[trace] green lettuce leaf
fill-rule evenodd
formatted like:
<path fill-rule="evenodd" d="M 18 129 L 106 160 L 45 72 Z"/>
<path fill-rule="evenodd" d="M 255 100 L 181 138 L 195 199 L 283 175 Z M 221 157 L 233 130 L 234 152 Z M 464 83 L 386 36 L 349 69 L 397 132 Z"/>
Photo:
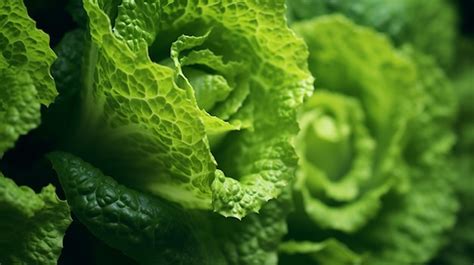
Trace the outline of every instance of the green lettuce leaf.
<path fill-rule="evenodd" d="M 373 28 L 390 36 L 393 41 L 398 45 L 406 43 L 410 43 L 419 50 L 436 58 L 438 63 L 447 66 L 453 62 L 454 52 L 454 47 L 457 35 L 457 20 L 455 11 L 452 4 L 445 0 L 436 0 L 428 2 L 420 0 L 401 0 L 397 1 L 387 0 L 370 0 L 348 1 L 318 0 L 287 0 L 290 12 L 289 13 L 290 18 L 295 21 L 309 19 L 316 16 L 335 13 L 341 13 L 358 23 Z"/>
<path fill-rule="evenodd" d="M 13 146 L 18 137 L 25 134 L 32 129 L 38 126 L 40 122 L 40 105 L 48 106 L 54 99 L 57 94 L 54 83 L 49 71 L 50 67 L 56 56 L 49 46 L 49 38 L 45 33 L 37 29 L 33 20 L 28 16 L 26 8 L 22 1 L 8 0 L 0 2 L 0 49 L 1 53 L 0 58 L 0 157 L 2 157 L 4 152 Z"/>
<path fill-rule="evenodd" d="M 87 226 L 92 233 L 108 244 L 143 264 L 209 264 L 250 265 L 277 264 L 277 245 L 286 231 L 286 216 L 291 208 L 291 194 L 287 188 L 278 199 L 272 200 L 265 205 L 258 214 L 249 214 L 241 220 L 225 218 L 219 215 L 186 210 L 159 198 L 125 187 L 84 161 L 67 153 L 56 152 L 49 155 L 73 211 L 80 221 Z"/>
<path fill-rule="evenodd" d="M 312 78 L 306 66 L 307 53 L 304 43 L 286 26 L 284 1 L 239 1 L 224 3 L 217 1 L 197 2 L 173 2 L 166 5 L 160 1 L 124 1 L 119 5 L 111 1 L 96 1 L 86 0 L 83 4 L 88 16 L 90 36 L 80 71 L 81 103 L 78 127 L 72 135 L 64 136 L 69 144 L 63 148 L 88 159 L 120 182 L 136 189 L 154 194 L 189 208 L 213 210 L 225 216 L 242 217 L 251 212 L 257 212 L 265 202 L 277 197 L 292 179 L 296 164 L 296 156 L 290 141 L 297 131 L 296 110 L 306 96 L 312 93 Z"/>
<path fill-rule="evenodd" d="M 46 187 L 38 194 L 28 187 L 24 186 L 19 187 L 11 180 L 5 177 L 0 172 L 0 215 L 2 218 L 0 221 L 0 263 L 5 264 L 56 264 L 62 248 L 62 240 L 65 232 L 72 220 L 70 216 L 69 208 L 66 202 L 59 200 L 52 185 Z"/>
<path fill-rule="evenodd" d="M 199 221 L 180 209 L 156 197 L 136 191 L 119 184 L 112 178 L 103 174 L 100 170 L 72 155 L 65 153 L 58 152 L 47 155 L 53 164 L 66 195 L 67 200 L 79 220 L 95 235 L 111 246 L 120 250 L 129 256 L 143 264 L 218 264 L 209 260 L 218 258 L 218 253 L 212 253 L 212 246 L 209 241 L 204 244 L 198 241 L 199 235 L 204 235 L 205 226 L 200 225 Z M 213 254 L 208 256 L 207 251 Z"/>
<path fill-rule="evenodd" d="M 216 240 L 218 240 L 228 265 L 274 265 L 278 263 L 278 247 L 283 237 L 287 232 L 286 218 L 288 214 L 292 209 L 292 195 L 290 187 L 287 187 L 278 198 L 270 201 L 263 206 L 259 213 L 253 213 L 246 216 L 241 221 L 233 219 L 219 217 L 211 219 L 212 226 L 217 228 L 214 231 Z"/>
<path fill-rule="evenodd" d="M 365 262 L 369 264 L 384 264 L 394 262 L 402 264 L 424 263 L 430 260 L 445 242 L 445 233 L 453 226 L 458 205 L 453 192 L 454 169 L 449 164 L 449 153 L 454 143 L 453 124 L 457 105 L 453 89 L 445 75 L 432 59 L 407 47 L 400 52 L 382 35 L 370 29 L 357 25 L 339 14 L 293 23 L 293 29 L 307 41 L 310 52 L 309 62 L 310 70 L 319 77 L 316 89 L 320 87 L 326 90 L 318 90 L 305 104 L 299 116 L 302 129 L 296 140 L 296 149 L 301 158 L 295 186 L 296 212 L 289 220 L 289 242 L 284 244 L 280 251 L 287 254 L 308 254 L 307 264 L 341 264 L 337 257 L 328 256 L 323 250 L 326 242 L 335 240 L 356 257 L 351 262 Z"/>

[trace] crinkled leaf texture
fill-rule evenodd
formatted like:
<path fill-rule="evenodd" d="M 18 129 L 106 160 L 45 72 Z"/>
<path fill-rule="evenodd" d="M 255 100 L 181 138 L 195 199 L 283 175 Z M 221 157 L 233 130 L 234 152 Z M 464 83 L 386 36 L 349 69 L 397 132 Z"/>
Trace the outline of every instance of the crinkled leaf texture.
<path fill-rule="evenodd" d="M 398 45 L 406 43 L 410 43 L 419 50 L 436 58 L 437 62 L 445 66 L 449 66 L 453 61 L 455 44 L 457 35 L 456 25 L 457 23 L 455 11 L 453 4 L 445 0 L 434 0 L 429 2 L 417 0 L 401 0 L 397 1 L 387 0 L 361 0 L 355 1 L 313 0 L 287 0 L 290 10 L 289 15 L 290 19 L 295 21 L 309 19 L 316 16 L 335 13 L 341 13 L 358 23 L 375 29 L 386 34 Z"/>
<path fill-rule="evenodd" d="M 212 226 L 216 228 L 214 232 L 215 236 L 219 243 L 226 258 L 227 264 L 232 265 L 274 265 L 278 263 L 278 247 L 283 237 L 287 232 L 286 218 L 288 214 L 292 209 L 292 196 L 290 187 L 287 187 L 278 198 L 270 201 L 263 206 L 259 213 L 253 213 L 248 215 L 241 220 L 235 220 L 220 217 L 211 219 Z"/>
<path fill-rule="evenodd" d="M 28 16 L 26 8 L 22 1 L 6 0 L 0 2 L 0 96 L 0 158 L 6 150 L 12 147 L 19 136 L 25 134 L 40 124 L 40 105 L 49 105 L 54 99 L 57 93 L 49 69 L 55 58 L 55 54 L 49 47 L 49 39 L 46 34 L 35 27 L 35 22 Z"/>
<path fill-rule="evenodd" d="M 290 220 L 290 238 L 294 237 L 295 242 L 284 244 L 283 251 L 287 254 L 302 254 L 306 252 L 310 257 L 308 263 L 323 264 L 338 263 L 337 258 L 331 258 L 319 250 L 326 240 L 335 240 L 353 252 L 368 264 L 383 264 L 393 262 L 403 264 L 428 262 L 443 244 L 446 231 L 452 227 L 458 204 L 453 193 L 453 170 L 447 162 L 454 140 L 452 125 L 456 107 L 453 91 L 445 75 L 432 59 L 407 48 L 398 52 L 384 36 L 370 29 L 359 26 L 339 15 L 332 15 L 295 23 L 292 28 L 306 40 L 310 51 L 309 65 L 312 72 L 319 77 L 316 89 L 321 87 L 329 91 L 316 91 L 302 110 L 300 115 L 301 131 L 296 140 L 297 151 L 301 159 L 295 187 L 297 212 Z"/>
<path fill-rule="evenodd" d="M 291 208 L 291 194 L 287 188 L 278 199 L 272 200 L 265 205 L 258 214 L 250 214 L 241 220 L 225 218 L 219 215 L 185 210 L 156 197 L 123 186 L 91 165 L 72 155 L 65 153 L 56 152 L 49 155 L 73 211 L 80 221 L 87 226 L 92 233 L 110 245 L 143 264 L 202 264 L 217 265 L 221 264 L 238 265 L 269 265 L 277 263 L 277 246 L 286 231 L 285 217 Z"/>
<path fill-rule="evenodd" d="M 155 194 L 189 208 L 212 209 L 225 216 L 242 217 L 251 212 L 257 212 L 265 202 L 277 197 L 292 179 L 296 165 L 296 156 L 290 141 L 297 131 L 296 111 L 305 96 L 311 94 L 313 78 L 307 69 L 307 51 L 303 42 L 286 26 L 284 2 L 244 0 L 234 1 L 122 1 L 118 8 L 114 2 L 105 0 L 84 0 L 84 7 L 89 18 L 90 44 L 85 53 L 80 83 L 83 85 L 81 119 L 75 140 L 68 141 L 76 145 L 65 148 L 84 157 L 121 182 L 137 189 Z"/>
<path fill-rule="evenodd" d="M 78 219 L 95 235 L 111 246 L 120 250 L 127 255 L 144 264 L 220 264 L 216 261 L 210 261 L 219 259 L 219 252 L 212 253 L 213 247 L 210 241 L 199 242 L 199 235 L 205 235 L 206 227 L 200 224 L 198 220 L 177 207 L 151 195 L 136 191 L 119 184 L 112 178 L 103 174 L 100 170 L 72 155 L 66 153 L 56 152 L 49 155 L 66 195 L 67 200 Z"/>
<path fill-rule="evenodd" d="M 51 185 L 46 187 L 38 194 L 28 187 L 24 186 L 19 187 L 11 180 L 5 177 L 0 172 L 0 216 L 2 217 L 0 221 L 0 264 L 39 264 L 52 265 L 56 264 L 62 248 L 62 239 L 67 228 L 72 221 L 67 203 L 58 199 L 55 193 L 55 188 Z"/>

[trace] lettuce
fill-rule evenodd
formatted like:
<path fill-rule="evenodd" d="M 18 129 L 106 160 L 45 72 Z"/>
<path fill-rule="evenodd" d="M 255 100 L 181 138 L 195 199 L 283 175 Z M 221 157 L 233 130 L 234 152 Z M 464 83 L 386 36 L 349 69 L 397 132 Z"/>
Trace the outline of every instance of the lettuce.
<path fill-rule="evenodd" d="M 49 38 L 45 33 L 37 29 L 33 20 L 29 17 L 22 1 L 12 1 L 8 0 L 0 2 L 0 100 L 0 159 L 4 156 L 5 152 L 14 146 L 18 138 L 40 125 L 40 111 L 41 105 L 48 106 L 54 99 L 57 93 L 49 69 L 56 56 L 49 47 Z M 24 186 L 18 187 L 13 180 L 7 178 L 0 172 L 0 241 L 0 264 L 56 264 L 62 248 L 62 240 L 66 229 L 72 221 L 67 203 L 58 199 L 53 186 L 49 185 L 38 194 L 28 187 Z"/>
<path fill-rule="evenodd" d="M 0 77 L 1 83 L 0 88 L 0 159 L 6 150 L 12 147 L 18 138 L 39 125 L 40 121 L 40 105 L 48 106 L 52 102 L 57 94 L 54 82 L 49 71 L 50 67 L 56 56 L 49 47 L 49 39 L 46 34 L 35 27 L 35 22 L 29 17 L 22 1 L 15 1 L 9 0 L 0 2 L 0 24 L 2 28 L 0 35 Z"/>
<path fill-rule="evenodd" d="M 67 33 L 56 49 L 59 58 L 54 65 L 53 74 L 61 94 L 46 119 L 49 134 L 57 135 L 60 148 L 71 153 L 54 153 L 49 156 L 57 173 L 68 201 L 79 220 L 97 237 L 140 263 L 201 264 L 276 264 L 278 243 L 286 232 L 286 217 L 291 208 L 291 194 L 288 188 L 293 180 L 297 160 L 292 141 L 298 130 L 296 111 L 306 97 L 312 93 L 313 78 L 307 68 L 307 50 L 303 42 L 286 26 L 284 1 L 235 1 L 231 3 L 203 2 L 123 1 L 119 4 L 111 1 L 87 1 L 83 3 L 89 26 L 83 27 L 79 15 L 80 29 Z M 131 223 L 142 215 L 134 209 L 116 207 L 121 199 L 105 204 L 87 200 L 92 197 L 108 199 L 108 193 L 97 194 L 100 186 L 116 194 L 126 194 L 140 202 L 142 210 L 151 214 L 144 220 L 155 232 L 143 231 Z M 98 187 L 83 193 L 77 191 L 82 184 Z M 108 212 L 125 223 L 116 227 Z"/>
<path fill-rule="evenodd" d="M 455 15 L 448 0 L 435 0 L 428 6 L 420 0 L 381 1 L 275 0 L 79 0 L 38 2 L 9 0 L 0 1 L 0 217 L 0 264 L 113 264 L 252 265 L 319 264 L 336 265 L 359 264 L 458 264 L 472 261 L 472 193 L 473 129 L 471 44 L 469 40 L 457 39 Z M 449 79 L 438 65 L 450 70 Z M 451 64 L 456 53 L 456 66 Z"/>
<path fill-rule="evenodd" d="M 96 235 L 110 245 L 119 249 L 142 264 L 212 264 L 209 259 L 218 257 L 215 252 L 211 255 L 205 255 L 207 250 L 212 249 L 210 244 L 205 245 L 198 241 L 197 236 L 200 231 L 204 231 L 204 227 L 196 229 L 188 225 L 192 223 L 199 227 L 197 220 L 193 222 L 187 222 L 192 216 L 165 202 L 156 197 L 136 191 L 119 184 L 112 178 L 107 176 L 87 163 L 71 155 L 64 153 L 53 153 L 49 156 L 58 175 L 61 183 L 72 209 L 79 219 L 84 224 Z"/>
<path fill-rule="evenodd" d="M 185 211 L 181 208 L 157 197 L 131 189 L 118 183 L 111 177 L 104 175 L 101 171 L 79 158 L 68 153 L 56 152 L 48 155 L 57 173 L 69 204 L 77 217 L 93 234 L 109 245 L 121 251 L 141 264 L 202 264 L 257 265 L 277 263 L 277 250 L 280 240 L 286 232 L 286 217 L 291 208 L 291 194 L 287 188 L 280 197 L 267 203 L 258 214 L 250 214 L 241 220 L 225 218 L 221 216 L 198 211 Z"/>
<path fill-rule="evenodd" d="M 3 218 L 0 222 L 0 263 L 7 264 L 57 264 L 57 260 L 61 252 L 63 246 L 62 242 L 64 234 L 71 221 L 68 204 L 64 201 L 59 200 L 55 193 L 55 189 L 51 184 L 42 189 L 41 193 L 37 194 L 31 189 L 25 186 L 18 187 L 11 179 L 6 178 L 0 172 L 0 214 Z"/>
<path fill-rule="evenodd" d="M 390 36 L 393 41 L 398 45 L 406 43 L 410 43 L 417 49 L 436 58 L 438 63 L 444 66 L 448 66 L 453 63 L 457 32 L 456 28 L 457 24 L 457 19 L 452 3 L 446 0 L 436 0 L 428 2 L 417 0 L 402 0 L 398 1 L 384 0 L 335 1 L 331 0 L 288 0 L 289 10 L 289 17 L 295 21 L 308 19 L 320 15 L 336 13 L 341 13 L 350 18 L 359 24 L 371 27 Z"/>
<path fill-rule="evenodd" d="M 367 28 L 357 25 L 341 15 L 332 15 L 295 23 L 292 28 L 305 39 L 310 51 L 309 64 L 310 70 L 319 77 L 315 93 L 305 104 L 299 116 L 301 131 L 296 139 L 297 151 L 301 159 L 294 188 L 296 211 L 289 220 L 289 241 L 280 247 L 284 259 L 292 255 L 308 255 L 308 260 L 318 264 L 356 264 L 362 261 L 369 264 L 400 263 L 423 263 L 429 261 L 444 243 L 446 231 L 454 225 L 457 203 L 453 190 L 454 171 L 446 161 L 454 142 L 454 134 L 451 128 L 456 114 L 456 100 L 451 86 L 443 72 L 432 59 L 407 47 L 398 52 L 386 37 Z M 335 252 L 346 252 L 345 258 L 329 254 Z"/>
<path fill-rule="evenodd" d="M 81 104 L 75 130 L 64 142 L 68 143 L 64 149 L 84 157 L 122 183 L 139 190 L 157 195 L 187 208 L 213 210 L 223 215 L 241 218 L 249 213 L 258 211 L 265 202 L 278 196 L 291 180 L 296 164 L 296 157 L 289 140 L 297 133 L 296 110 L 306 96 L 312 92 L 312 77 L 306 67 L 307 52 L 301 39 L 296 38 L 286 25 L 283 1 L 260 1 L 258 5 L 252 1 L 236 1 L 228 4 L 213 2 L 200 2 L 124 1 L 119 5 L 111 1 L 83 1 L 89 20 L 89 40 L 85 46 L 80 78 Z"/>

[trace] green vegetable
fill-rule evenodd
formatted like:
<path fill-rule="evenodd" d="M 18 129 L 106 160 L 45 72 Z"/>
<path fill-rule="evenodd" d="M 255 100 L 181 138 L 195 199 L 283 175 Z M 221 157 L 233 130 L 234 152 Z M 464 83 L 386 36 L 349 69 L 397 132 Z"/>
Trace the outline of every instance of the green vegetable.
<path fill-rule="evenodd" d="M 410 43 L 419 50 L 436 58 L 438 63 L 444 66 L 448 66 L 452 63 L 455 50 L 454 48 L 457 32 L 456 27 L 457 21 L 455 11 L 451 3 L 446 0 L 436 0 L 428 2 L 419 0 L 401 0 L 397 1 L 387 0 L 361 0 L 357 1 L 331 0 L 287 0 L 289 7 L 289 17 L 296 21 L 303 20 L 322 15 L 336 13 L 341 13 L 362 25 L 368 26 L 385 33 L 390 36 L 395 43 L 399 45 L 406 43 Z"/>
<path fill-rule="evenodd" d="M 474 154 L 473 41 L 459 35 L 466 33 L 466 8 L 458 11 L 463 30 L 456 32 L 457 17 L 451 0 L 362 0 L 356 1 L 334 0 L 68 0 L 38 1 L 2 0 L 0 10 L 0 264 L 102 264 L 263 265 L 460 264 L 473 262 L 472 181 Z M 58 187 L 60 201 L 51 182 Z M 440 66 L 449 71 L 447 77 Z"/>
<path fill-rule="evenodd" d="M 69 214 L 69 208 L 66 202 L 58 199 L 55 193 L 55 189 L 51 184 L 44 188 L 38 195 L 31 189 L 25 186 L 18 187 L 12 180 L 4 177 L 0 172 L 0 216 L 2 216 L 0 223 L 0 264 L 57 264 L 57 260 L 61 252 L 63 246 L 62 242 L 64 233 L 72 220 Z"/>
<path fill-rule="evenodd" d="M 294 189 L 297 193 L 296 212 L 289 220 L 291 241 L 283 244 L 280 250 L 286 255 L 307 254 L 312 263 L 323 264 L 356 264 L 362 261 L 368 264 L 382 264 L 393 262 L 403 264 L 428 262 L 443 244 L 446 231 L 454 224 L 457 202 L 453 192 L 452 182 L 455 174 L 447 161 L 448 155 L 454 143 L 452 125 L 456 112 L 456 100 L 452 89 L 445 75 L 431 58 L 418 53 L 407 46 L 402 52 L 396 50 L 386 38 L 370 29 L 358 26 L 343 16 L 333 15 L 292 24 L 295 31 L 305 39 L 310 51 L 309 64 L 311 71 L 319 76 L 315 93 L 306 103 L 300 114 L 301 131 L 296 140 L 297 151 L 301 159 Z M 335 249 L 345 249 L 347 259 L 340 260 L 340 256 L 327 254 Z"/>
<path fill-rule="evenodd" d="M 291 207 L 291 197 L 288 189 L 279 198 L 268 203 L 262 208 L 259 214 L 250 214 L 241 221 L 203 213 L 184 210 L 156 197 L 136 191 L 121 185 L 89 164 L 70 154 L 57 152 L 49 155 L 72 209 L 81 222 L 87 226 L 92 233 L 110 245 L 143 264 L 240 264 L 245 265 L 276 264 L 277 260 L 276 249 L 281 238 L 286 232 L 286 216 Z"/>
<path fill-rule="evenodd" d="M 8 0 L 0 2 L 0 154 L 1 159 L 5 152 L 14 146 L 16 140 L 38 126 L 40 122 L 40 105 L 48 106 L 54 99 L 57 93 L 49 69 L 56 56 L 49 47 L 49 38 L 45 33 L 37 29 L 33 20 L 28 16 L 26 8 L 22 1 Z M 18 187 L 13 180 L 5 178 L 0 171 L 0 247 L 0 264 L 56 264 L 62 248 L 62 240 L 66 229 L 72 221 L 67 204 L 57 198 L 54 187 L 50 185 L 42 189 L 41 193 L 37 194 L 31 189 L 25 186 Z"/>
<path fill-rule="evenodd" d="M 402 153 L 403 135 L 413 112 L 409 107 L 416 92 L 414 84 L 415 70 L 410 61 L 395 51 L 387 39 L 366 28 L 359 27 L 341 16 L 328 16 L 292 25 L 295 31 L 305 39 L 311 52 L 309 62 L 311 71 L 320 75 L 318 85 L 332 92 L 317 92 L 306 104 L 300 116 L 302 130 L 296 141 L 297 149 L 301 160 L 296 187 L 302 191 L 303 200 L 310 202 L 305 206 L 309 215 L 325 226 L 347 232 L 356 231 L 368 221 L 377 211 L 380 206 L 380 198 L 396 184 L 401 189 L 406 183 L 403 167 L 399 167 Z M 313 196 L 327 199 L 327 203 L 319 200 L 312 200 Z M 332 206 L 332 199 L 341 204 Z M 371 47 L 364 44 L 370 39 Z M 403 93 L 399 93 L 401 88 L 405 88 Z M 392 170 L 396 166 L 400 168 L 396 171 Z"/>
<path fill-rule="evenodd" d="M 57 93 L 54 82 L 50 74 L 49 69 L 56 56 L 49 47 L 49 39 L 46 34 L 35 27 L 35 22 L 29 17 L 22 1 L 7 0 L 0 3 L 0 49 L 1 53 L 0 60 L 0 159 L 6 150 L 10 149 L 18 138 L 39 125 L 40 121 L 40 105 L 48 106 L 54 99 Z"/>
<path fill-rule="evenodd" d="M 68 201 L 72 209 L 82 223 L 88 227 L 92 233 L 103 240 L 111 246 L 119 249 L 142 264 L 211 264 L 209 260 L 217 256 L 206 256 L 206 250 L 211 249 L 211 245 L 202 244 L 197 239 L 198 230 L 206 228 L 197 222 L 193 222 L 196 228 L 190 227 L 188 221 L 192 217 L 158 198 L 128 188 L 119 184 L 112 178 L 107 176 L 87 163 L 71 155 L 64 153 L 53 153 L 49 156 L 58 175 Z"/>
<path fill-rule="evenodd" d="M 258 211 L 265 202 L 278 196 L 291 180 L 296 163 L 296 156 L 289 141 L 297 133 L 296 110 L 306 96 L 312 93 L 312 78 L 306 68 L 307 51 L 301 39 L 296 38 L 286 25 L 283 1 L 237 1 L 225 4 L 218 1 L 194 2 L 176 2 L 165 4 L 160 1 L 123 1 L 118 7 L 114 2 L 85 0 L 84 7 L 89 18 L 89 32 L 91 39 L 86 46 L 79 83 L 81 87 L 81 108 L 74 135 L 63 136 L 68 144 L 63 148 L 84 157 L 119 181 L 136 189 L 157 195 L 187 208 L 213 210 L 223 215 L 241 218 L 249 213 Z"/>
<path fill-rule="evenodd" d="M 256 213 L 250 214 L 240 221 L 238 220 L 220 217 L 211 219 L 212 226 L 217 228 L 214 233 L 216 239 L 219 243 L 226 258 L 227 264 L 232 265 L 273 265 L 278 263 L 278 247 L 283 237 L 287 232 L 286 218 L 288 214 L 292 209 L 292 199 L 290 185 L 282 193 L 278 198 L 270 201 L 262 207 L 258 214 Z"/>

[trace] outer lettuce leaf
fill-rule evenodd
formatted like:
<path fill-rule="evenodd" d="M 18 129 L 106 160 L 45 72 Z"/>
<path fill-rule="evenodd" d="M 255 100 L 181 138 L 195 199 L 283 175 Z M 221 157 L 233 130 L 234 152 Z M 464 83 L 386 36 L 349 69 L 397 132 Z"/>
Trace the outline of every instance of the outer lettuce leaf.
<path fill-rule="evenodd" d="M 66 195 L 67 200 L 75 214 L 84 225 L 95 235 L 111 246 L 120 250 L 142 264 L 219 264 L 210 261 L 219 258 L 217 253 L 211 253 L 212 249 L 210 242 L 198 242 L 199 234 L 204 234 L 205 226 L 200 226 L 198 221 L 178 208 L 156 197 L 133 190 L 119 184 L 111 177 L 105 176 L 102 172 L 78 158 L 68 154 L 58 152 L 49 155 Z"/>
<path fill-rule="evenodd" d="M 310 243 L 335 239 L 355 253 L 363 254 L 363 259 L 367 264 L 408 263 L 424 263 L 430 260 L 445 242 L 446 231 L 452 227 L 458 205 L 453 192 L 454 170 L 450 167 L 448 154 L 454 143 L 452 124 L 455 116 L 456 104 L 452 88 L 446 77 L 433 60 L 406 47 L 402 55 L 381 34 L 355 24 L 336 14 L 293 24 L 297 33 L 304 37 L 310 49 L 309 65 L 312 72 L 321 75 L 318 84 L 333 93 L 316 92 L 303 109 L 299 119 L 303 128 L 296 141 L 298 153 L 303 157 L 298 174 L 295 189 L 300 200 L 296 200 L 297 212 L 289 223 L 290 234 L 288 238 L 298 241 L 290 243 L 291 248 L 281 248 L 285 253 L 307 253 L 312 257 L 306 263 L 324 264 L 337 263 L 337 258 L 330 259 L 322 252 L 309 250 L 319 249 L 320 243 Z M 332 177 L 329 165 L 336 162 L 346 166 L 346 171 Z M 358 167 L 359 161 L 365 160 L 366 167 Z M 365 152 L 361 152 L 361 143 L 366 143 Z M 374 151 L 367 147 L 370 142 L 375 146 Z"/>
<path fill-rule="evenodd" d="M 72 220 L 69 213 L 69 208 L 66 202 L 59 200 L 56 195 L 54 187 L 50 185 L 42 189 L 41 193 L 37 194 L 31 189 L 25 186 L 18 187 L 12 180 L 4 177 L 0 172 L 0 214 L 2 218 L 0 221 L 0 263 L 5 264 L 56 264 L 62 248 L 62 240 L 65 232 Z"/>
<path fill-rule="evenodd" d="M 250 214 L 241 220 L 232 220 L 220 218 L 212 218 L 212 224 L 217 228 L 215 232 L 215 236 L 220 244 L 228 265 L 273 265 L 278 263 L 278 247 L 283 237 L 287 232 L 286 218 L 288 214 L 292 209 L 292 199 L 290 187 L 288 186 L 278 198 L 270 201 L 264 205 L 258 214 L 254 213 Z"/>
<path fill-rule="evenodd" d="M 240 220 L 225 218 L 218 215 L 181 209 L 159 198 L 133 190 L 121 185 L 91 165 L 72 155 L 58 152 L 49 155 L 72 209 L 81 222 L 87 226 L 92 233 L 110 245 L 143 264 L 230 264 L 249 265 L 276 264 L 277 260 L 276 250 L 281 238 L 286 232 L 285 216 L 291 208 L 291 197 L 288 189 L 277 199 L 269 202 L 262 208 L 259 214 L 251 214 Z"/>
<path fill-rule="evenodd" d="M 56 57 L 54 53 L 49 47 L 49 38 L 45 33 L 37 29 L 33 20 L 28 15 L 23 1 L 8 0 L 0 2 L 0 82 L 0 158 L 5 151 L 14 146 L 16 139 L 38 126 L 40 122 L 40 105 L 48 106 L 54 99 L 57 93 L 49 69 Z M 67 204 L 57 198 L 53 185 L 46 186 L 38 195 L 28 187 L 18 187 L 13 181 L 6 178 L 0 172 L 0 215 L 2 219 L 0 223 L 0 264 L 56 264 L 62 248 L 62 238 L 71 221 Z"/>
<path fill-rule="evenodd" d="M 235 1 L 227 4 L 216 1 L 198 2 L 124 1 L 118 7 L 113 2 L 85 0 L 84 6 L 88 16 L 91 42 L 86 51 L 82 72 L 82 105 L 80 126 L 70 142 L 75 144 L 64 148 L 82 155 L 121 182 L 138 189 L 153 193 L 189 208 L 212 209 L 225 216 L 244 217 L 247 213 L 258 211 L 263 203 L 278 196 L 292 178 L 297 159 L 290 143 L 291 137 L 297 132 L 296 109 L 311 91 L 312 77 L 306 69 L 307 52 L 303 43 L 286 26 L 283 1 Z M 209 95 L 216 84 L 228 92 Z"/>
<path fill-rule="evenodd" d="M 457 24 L 456 14 L 452 4 L 445 0 L 436 0 L 428 2 L 420 0 L 401 0 L 397 1 L 387 0 L 370 0 L 348 1 L 318 0 L 286 0 L 291 11 L 289 15 L 291 19 L 296 21 L 308 19 L 317 16 L 334 13 L 341 13 L 358 23 L 373 28 L 390 36 L 393 41 L 398 45 L 406 43 L 410 43 L 417 49 L 436 58 L 438 63 L 447 66 L 454 61 L 454 50 L 457 34 L 456 28 Z"/>
<path fill-rule="evenodd" d="M 6 67 L 2 69 L 0 65 L 0 80 L 2 80 L 0 95 L 0 158 L 5 151 L 12 147 L 20 135 L 24 135 L 29 131 L 37 126 L 40 122 L 40 104 L 37 99 L 37 92 L 33 83 L 29 75 L 25 72 L 20 72 Z"/>
<path fill-rule="evenodd" d="M 53 101 L 57 93 L 49 69 L 55 58 L 53 51 L 49 47 L 49 39 L 46 34 L 35 27 L 35 22 L 28 16 L 26 8 L 22 1 L 7 0 L 0 3 L 0 78 L 1 82 L 0 89 L 0 158 L 6 150 L 12 147 L 19 136 L 25 134 L 40 124 L 40 104 L 47 106 Z"/>

